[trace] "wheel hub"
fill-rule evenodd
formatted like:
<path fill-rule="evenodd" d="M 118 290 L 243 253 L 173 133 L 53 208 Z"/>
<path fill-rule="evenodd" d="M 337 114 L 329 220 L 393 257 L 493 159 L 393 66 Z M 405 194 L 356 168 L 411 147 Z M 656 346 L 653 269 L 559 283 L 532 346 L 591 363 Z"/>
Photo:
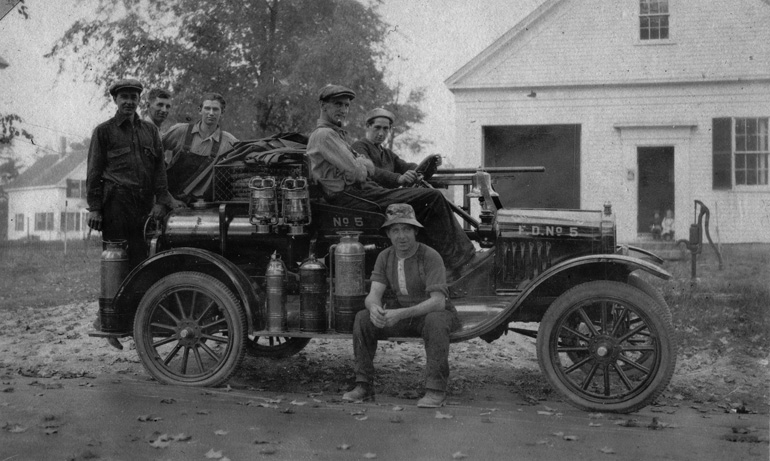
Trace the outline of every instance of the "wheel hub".
<path fill-rule="evenodd" d="M 199 325 L 195 322 L 187 321 L 183 321 L 178 325 L 177 336 L 179 339 L 181 345 L 186 346 L 192 346 L 196 344 L 201 336 L 201 331 Z"/>
<path fill-rule="evenodd" d="M 613 362 L 617 358 L 619 350 L 616 343 L 612 338 L 605 336 L 599 336 L 594 339 L 589 346 L 590 351 L 597 361 L 604 363 L 608 363 Z"/>

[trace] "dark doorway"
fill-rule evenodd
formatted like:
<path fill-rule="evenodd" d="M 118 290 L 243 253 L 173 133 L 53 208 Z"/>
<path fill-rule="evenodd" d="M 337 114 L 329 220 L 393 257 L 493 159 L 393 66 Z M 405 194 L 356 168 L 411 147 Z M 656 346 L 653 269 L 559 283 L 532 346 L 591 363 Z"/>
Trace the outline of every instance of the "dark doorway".
<path fill-rule="evenodd" d="M 547 208 L 580 209 L 580 125 L 519 125 L 515 126 L 483 127 L 485 165 L 492 167 L 519 166 L 545 166 L 546 173 L 522 173 L 511 179 L 500 179 L 495 182 L 495 189 L 500 195 L 504 207 L 529 208 Z"/>
<path fill-rule="evenodd" d="M 674 204 L 675 179 L 674 170 L 674 146 L 663 146 L 659 147 L 641 147 L 637 148 L 638 162 L 638 233 L 650 233 L 652 224 L 654 220 L 654 213 L 658 210 L 661 220 L 665 215 L 668 209 L 675 213 Z"/>

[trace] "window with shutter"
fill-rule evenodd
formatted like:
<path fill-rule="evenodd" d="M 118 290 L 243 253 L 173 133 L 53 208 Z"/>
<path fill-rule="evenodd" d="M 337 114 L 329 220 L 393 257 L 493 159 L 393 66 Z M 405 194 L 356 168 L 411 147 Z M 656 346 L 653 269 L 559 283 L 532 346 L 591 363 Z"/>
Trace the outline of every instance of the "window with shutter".
<path fill-rule="evenodd" d="M 732 118 L 715 118 L 712 122 L 713 175 L 713 189 L 732 189 Z"/>

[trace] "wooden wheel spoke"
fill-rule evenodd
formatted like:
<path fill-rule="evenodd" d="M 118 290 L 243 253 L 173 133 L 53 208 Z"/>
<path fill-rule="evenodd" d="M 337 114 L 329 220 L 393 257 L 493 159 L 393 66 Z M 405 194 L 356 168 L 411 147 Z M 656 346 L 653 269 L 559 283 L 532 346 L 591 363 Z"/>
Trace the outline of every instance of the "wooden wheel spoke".
<path fill-rule="evenodd" d="M 170 336 L 157 341 L 152 343 L 152 348 L 156 348 L 161 346 L 178 340 L 175 336 Z"/>
<path fill-rule="evenodd" d="M 170 312 L 168 308 L 167 308 L 162 304 L 159 303 L 158 306 L 163 312 L 171 318 L 174 322 L 178 324 L 180 322 L 179 318 L 178 318 Z"/>
<path fill-rule="evenodd" d="M 155 322 L 153 322 L 149 325 L 152 327 L 159 328 L 171 331 L 171 332 L 175 332 L 176 330 L 176 326 L 169 325 Z"/>
<path fill-rule="evenodd" d="M 635 361 L 629 359 L 623 355 L 622 354 L 618 356 L 618 360 L 619 360 L 628 365 L 640 371 L 645 374 L 645 375 L 650 373 L 650 369 L 640 364 Z"/>
<path fill-rule="evenodd" d="M 628 332 L 624 335 L 618 338 L 615 340 L 619 343 L 625 342 L 627 340 L 631 337 L 637 334 L 642 330 L 647 328 L 647 324 L 643 324 Z"/>
<path fill-rule="evenodd" d="M 179 311 L 183 320 L 187 318 L 185 312 L 184 305 L 179 295 L 179 291 L 175 291 L 177 292 L 174 292 L 174 297 Z"/>
<path fill-rule="evenodd" d="M 589 337 L 571 328 L 563 325 L 562 329 L 577 337 L 579 339 L 583 341 L 587 342 L 591 341 Z"/>
<path fill-rule="evenodd" d="M 592 360 L 592 356 L 588 355 L 576 363 L 575 363 L 570 367 L 565 370 L 565 374 L 569 374 L 576 370 L 579 370 L 581 367 L 587 363 Z"/>
<path fill-rule="evenodd" d="M 607 330 L 607 323 L 608 319 L 607 304 L 606 302 L 601 302 L 599 306 L 600 310 L 601 322 L 601 331 L 606 334 Z"/>
<path fill-rule="evenodd" d="M 612 366 L 615 371 L 618 375 L 628 391 L 631 391 L 633 388 L 633 386 L 629 379 L 621 367 L 618 366 L 617 363 L 613 363 Z"/>
<path fill-rule="evenodd" d="M 166 357 L 163 361 L 164 365 L 168 366 L 168 365 L 171 361 L 176 355 L 182 347 L 181 344 L 177 343 L 172 350 Z"/>
<path fill-rule="evenodd" d="M 583 308 L 582 307 L 577 310 L 577 311 L 580 316 L 583 320 L 586 326 L 590 331 L 593 336 L 598 336 L 598 331 L 597 331 L 595 326 Z"/>
<path fill-rule="evenodd" d="M 228 343 L 229 339 L 224 337 L 205 334 L 204 334 L 200 337 L 203 339 L 210 340 L 215 342 L 224 344 Z"/>
<path fill-rule="evenodd" d="M 621 312 L 617 315 L 617 319 L 613 326 L 611 333 L 613 337 L 619 334 L 619 329 L 624 322 L 628 315 L 628 310 L 625 306 L 621 306 L 620 311 Z"/>
<path fill-rule="evenodd" d="M 216 361 L 219 361 L 221 357 L 212 349 L 206 344 L 202 342 L 201 341 L 200 346 L 210 357 Z"/>
<path fill-rule="evenodd" d="M 187 373 L 187 366 L 189 359 L 189 354 L 190 348 L 186 346 L 185 346 L 180 368 L 181 368 L 180 371 L 183 375 Z"/>
<path fill-rule="evenodd" d="M 603 367 L 603 373 L 604 395 L 606 396 L 610 396 L 611 394 L 611 385 L 609 371 L 609 366 L 610 365 L 606 364 Z"/>
<path fill-rule="evenodd" d="M 208 313 L 211 308 L 211 307 L 216 305 L 216 303 L 214 300 L 210 300 L 209 304 L 203 310 L 201 314 L 197 317 L 196 322 L 200 322 Z"/>
<path fill-rule="evenodd" d="M 595 362 L 586 377 L 581 386 L 582 390 L 586 391 L 588 387 L 592 381 L 595 374 L 599 366 L 599 362 Z"/>
<path fill-rule="evenodd" d="M 197 367 L 198 365 L 199 372 L 203 372 L 204 370 L 204 365 L 199 351 L 197 347 L 196 347 L 194 348 L 193 349 L 193 354 Z"/>
<path fill-rule="evenodd" d="M 208 330 L 217 325 L 224 323 L 226 326 L 227 322 L 228 321 L 224 318 L 220 318 L 211 323 L 205 325 L 201 325 L 201 329 L 204 330 Z"/>
<path fill-rule="evenodd" d="M 192 299 L 190 303 L 190 310 L 189 315 L 186 315 L 186 318 L 191 319 L 193 320 L 196 303 L 198 292 L 197 290 L 192 290 Z"/>

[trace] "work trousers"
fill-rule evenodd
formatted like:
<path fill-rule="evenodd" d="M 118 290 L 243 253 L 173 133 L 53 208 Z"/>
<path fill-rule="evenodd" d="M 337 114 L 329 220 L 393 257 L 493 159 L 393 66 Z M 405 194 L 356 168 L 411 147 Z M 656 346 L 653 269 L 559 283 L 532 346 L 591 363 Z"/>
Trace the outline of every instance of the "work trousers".
<path fill-rule="evenodd" d="M 441 256 L 446 267 L 450 269 L 456 268 L 469 260 L 475 252 L 475 248 L 456 218 L 453 211 L 443 196 L 438 190 L 425 188 L 411 188 L 389 189 L 378 187 L 365 186 L 362 188 L 350 187 L 332 197 L 327 197 L 327 201 L 333 205 L 350 208 L 384 213 L 388 205 L 396 203 L 407 203 L 413 207 L 418 221 L 425 227 L 424 231 L 420 232 L 419 238 L 438 252 Z"/>
<path fill-rule="evenodd" d="M 374 384 L 375 372 L 373 362 L 376 352 L 378 340 L 393 337 L 423 337 L 426 354 L 426 375 L 425 388 L 442 392 L 446 391 L 449 374 L 449 366 L 448 361 L 450 332 L 460 328 L 459 319 L 455 311 L 444 310 L 402 320 L 392 327 L 378 328 L 371 322 L 369 310 L 365 309 L 357 313 L 354 324 L 353 337 L 356 383 Z"/>
<path fill-rule="evenodd" d="M 102 212 L 102 238 L 106 241 L 126 240 L 128 245 L 127 251 L 131 270 L 147 257 L 148 251 L 144 235 L 144 226 L 153 204 L 153 195 L 141 189 L 129 188 L 109 183 L 111 184 L 105 186 L 105 194 Z"/>

